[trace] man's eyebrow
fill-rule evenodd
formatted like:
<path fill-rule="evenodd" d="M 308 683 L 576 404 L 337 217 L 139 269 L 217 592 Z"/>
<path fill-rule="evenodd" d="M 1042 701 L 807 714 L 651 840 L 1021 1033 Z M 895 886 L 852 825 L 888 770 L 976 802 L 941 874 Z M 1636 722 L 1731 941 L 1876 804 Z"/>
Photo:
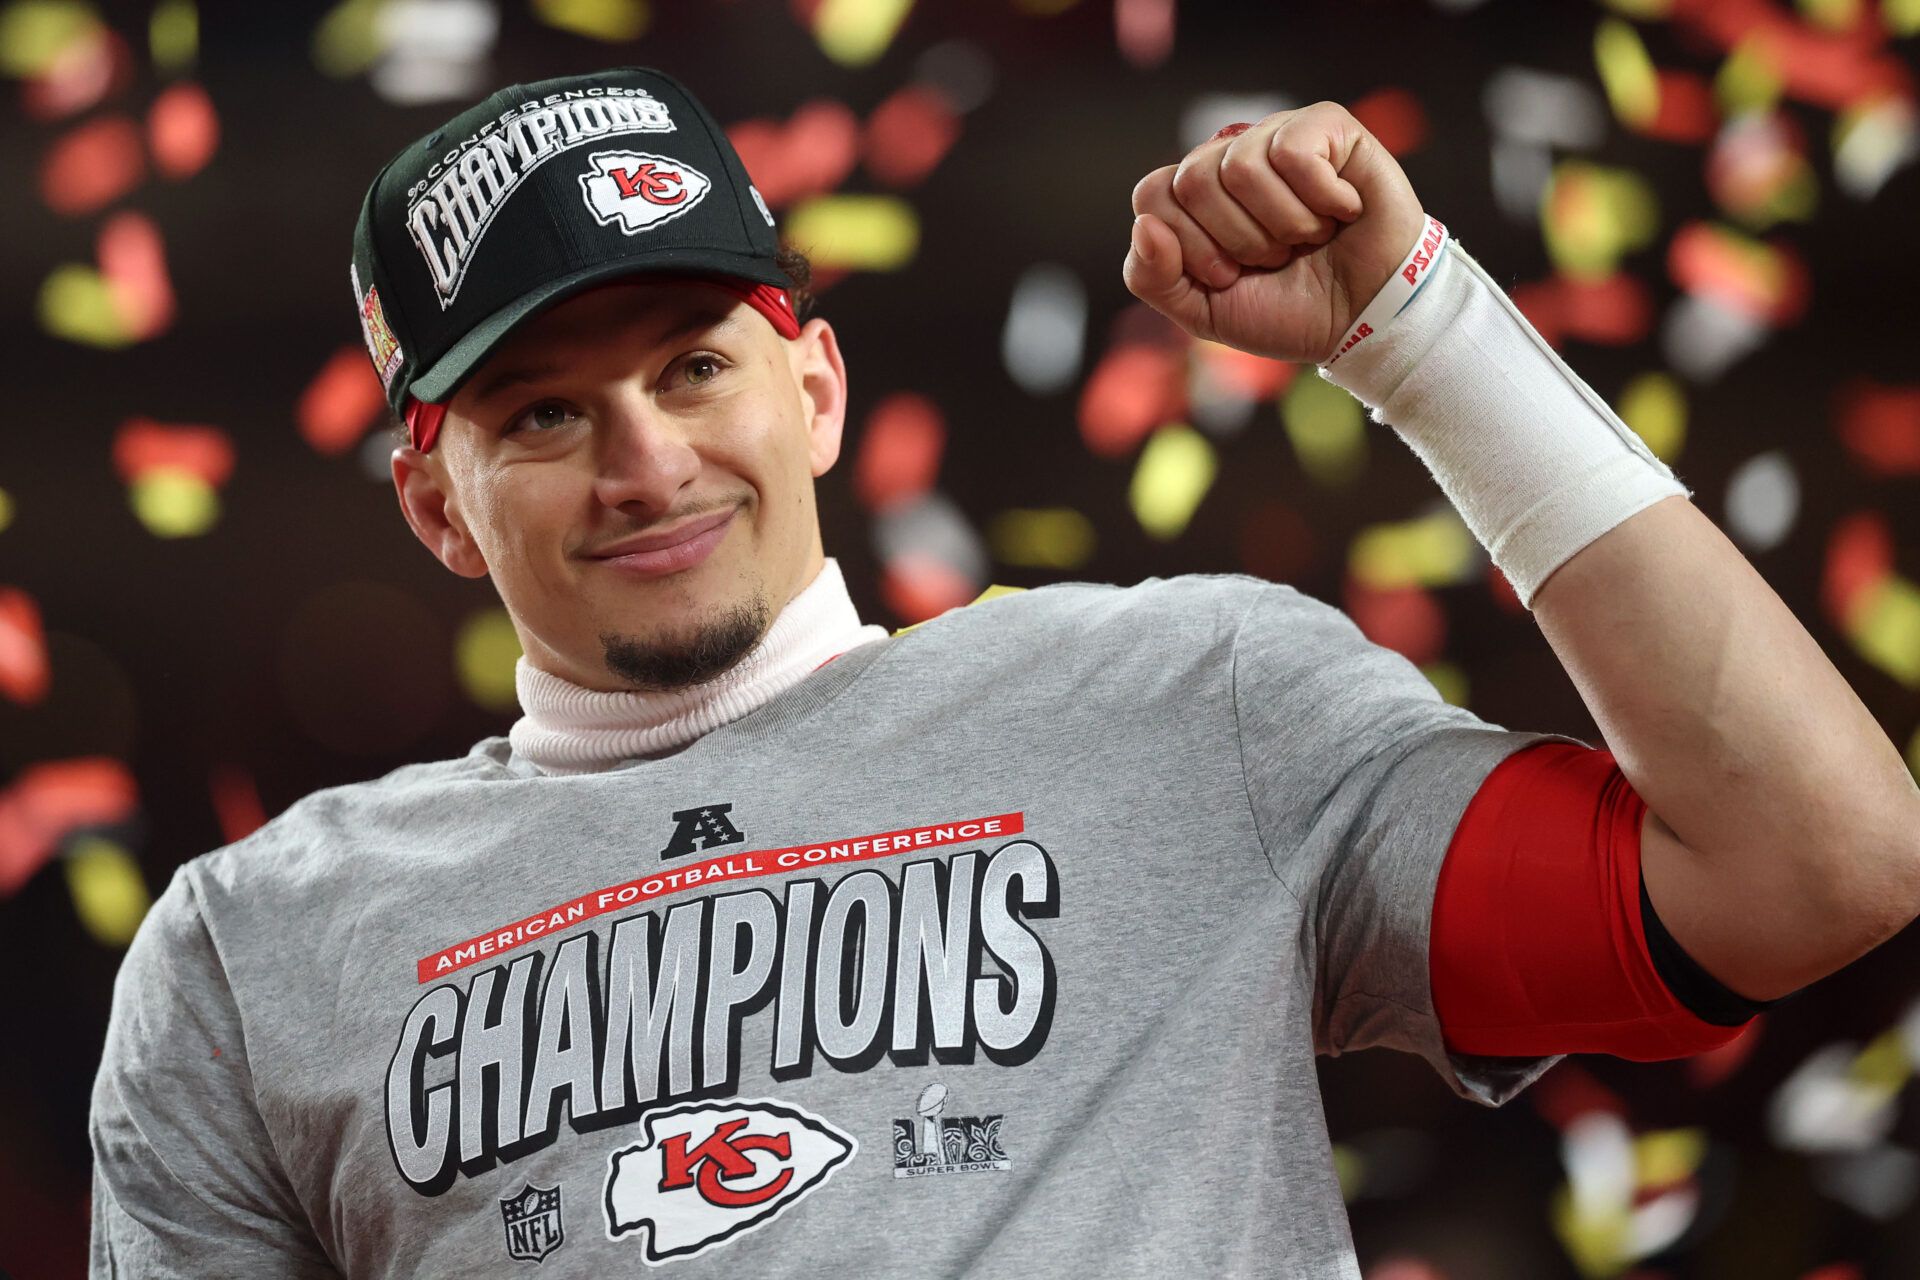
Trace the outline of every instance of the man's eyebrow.
<path fill-rule="evenodd" d="M 492 372 L 476 384 L 473 392 L 475 404 L 482 404 L 508 390 L 548 378 L 569 367 L 565 360 L 541 360 L 526 364 L 506 367 Z M 651 345 L 666 345 L 701 331 L 728 332 L 739 329 L 738 313 L 730 308 L 724 313 L 700 309 L 652 338 Z M 636 318 L 629 327 L 644 322 Z"/>

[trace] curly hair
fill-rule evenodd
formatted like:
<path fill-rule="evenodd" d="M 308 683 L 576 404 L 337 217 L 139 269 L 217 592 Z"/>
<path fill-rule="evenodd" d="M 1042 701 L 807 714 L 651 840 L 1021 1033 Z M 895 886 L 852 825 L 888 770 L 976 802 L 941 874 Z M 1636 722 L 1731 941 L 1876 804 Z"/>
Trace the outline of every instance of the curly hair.
<path fill-rule="evenodd" d="M 814 300 L 811 262 L 805 253 L 783 242 L 776 253 L 776 264 L 789 279 L 789 289 L 796 318 L 804 320 L 812 308 Z M 397 444 L 409 444 L 411 437 L 407 425 L 401 416 L 389 409 L 387 429 Z"/>

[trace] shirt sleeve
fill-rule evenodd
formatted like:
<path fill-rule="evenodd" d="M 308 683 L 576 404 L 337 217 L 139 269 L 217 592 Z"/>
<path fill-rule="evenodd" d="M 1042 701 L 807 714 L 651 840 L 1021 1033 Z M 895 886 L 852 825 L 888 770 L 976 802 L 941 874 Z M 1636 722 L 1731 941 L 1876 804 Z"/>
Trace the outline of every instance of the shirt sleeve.
<path fill-rule="evenodd" d="M 242 1022 L 187 871 L 183 867 L 141 925 L 116 980 L 105 1050 L 94 1086 L 90 1130 L 94 1159 L 90 1275 L 99 1277 L 338 1276 L 314 1238 L 257 1109 Z"/>
<path fill-rule="evenodd" d="M 1368 641 L 1346 614 L 1289 588 L 1261 582 L 1240 620 L 1234 642 L 1234 699 L 1250 806 L 1273 871 L 1300 903 L 1305 923 L 1298 962 L 1311 971 L 1315 1051 L 1328 1057 L 1380 1045 L 1424 1058 L 1455 1093 L 1487 1106 L 1500 1106 L 1546 1072 L 1562 1056 L 1494 1056 L 1451 1052 L 1443 1040 L 1432 997 L 1429 958 L 1431 912 L 1440 870 L 1457 824 L 1483 779 L 1509 754 L 1531 744 L 1564 736 L 1505 730 L 1443 700 L 1428 679 L 1404 656 Z"/>

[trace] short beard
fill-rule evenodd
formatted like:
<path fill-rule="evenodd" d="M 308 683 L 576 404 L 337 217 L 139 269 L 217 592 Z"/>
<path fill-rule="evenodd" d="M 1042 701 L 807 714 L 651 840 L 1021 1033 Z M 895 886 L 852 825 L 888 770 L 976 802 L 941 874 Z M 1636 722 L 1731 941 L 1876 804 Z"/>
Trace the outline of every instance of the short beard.
<path fill-rule="evenodd" d="M 715 620 L 701 624 L 689 642 L 652 644 L 615 633 L 601 634 L 605 668 L 640 692 L 673 692 L 711 681 L 731 669 L 752 650 L 767 630 L 770 612 L 765 595 L 757 590 L 749 600 L 726 607 Z"/>

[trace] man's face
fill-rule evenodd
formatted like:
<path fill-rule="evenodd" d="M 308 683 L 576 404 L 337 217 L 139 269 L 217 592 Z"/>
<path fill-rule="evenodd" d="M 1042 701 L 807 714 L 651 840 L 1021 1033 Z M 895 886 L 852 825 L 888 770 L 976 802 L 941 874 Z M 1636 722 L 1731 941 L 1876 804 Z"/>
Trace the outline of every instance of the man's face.
<path fill-rule="evenodd" d="M 693 283 L 632 280 L 578 294 L 523 324 L 457 389 L 433 453 L 396 448 L 392 468 L 403 511 L 418 536 L 450 569 L 469 577 L 490 576 L 534 666 L 599 690 L 674 689 L 709 680 L 734 666 L 824 563 L 812 482 L 837 459 L 845 404 L 845 376 L 834 335 L 823 320 L 810 321 L 793 341 L 782 338 L 761 314 L 720 289 Z M 607 554 L 638 538 L 670 541 L 719 519 L 723 524 L 672 549 L 620 559 Z"/>

